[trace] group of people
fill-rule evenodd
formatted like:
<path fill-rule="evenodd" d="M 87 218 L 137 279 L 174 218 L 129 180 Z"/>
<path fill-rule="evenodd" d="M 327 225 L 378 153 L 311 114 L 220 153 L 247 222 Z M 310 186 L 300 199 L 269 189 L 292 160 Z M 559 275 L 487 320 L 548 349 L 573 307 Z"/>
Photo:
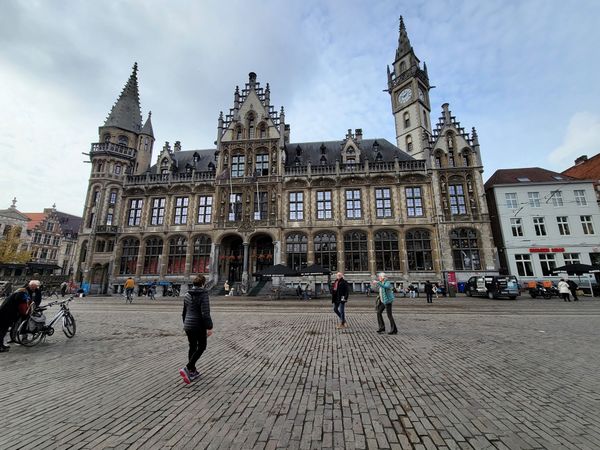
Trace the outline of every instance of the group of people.
<path fill-rule="evenodd" d="M 42 300 L 41 287 L 41 283 L 38 279 L 30 281 L 24 286 L 16 290 L 6 297 L 0 305 L 0 352 L 6 352 L 10 350 L 10 346 L 5 344 L 5 337 L 9 330 L 11 330 L 11 336 L 13 336 L 14 328 L 21 317 L 25 317 L 29 312 L 32 304 L 39 306 Z M 14 342 L 12 337 L 8 343 Z"/>

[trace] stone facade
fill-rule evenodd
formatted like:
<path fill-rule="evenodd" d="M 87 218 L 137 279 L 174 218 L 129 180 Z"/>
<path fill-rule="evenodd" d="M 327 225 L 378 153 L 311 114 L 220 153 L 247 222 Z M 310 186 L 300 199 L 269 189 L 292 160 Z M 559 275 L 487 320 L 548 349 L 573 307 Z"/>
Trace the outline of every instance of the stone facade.
<path fill-rule="evenodd" d="M 496 270 L 496 258 L 484 196 L 480 150 L 476 131 L 467 134 L 444 103 L 440 119 L 433 128 L 429 120 L 428 72 L 415 55 L 401 21 L 399 44 L 392 70 L 388 69 L 388 86 L 397 133 L 396 146 L 383 138 L 366 139 L 361 129 L 350 130 L 338 141 L 291 142 L 291 126 L 286 123 L 284 109 L 276 110 L 271 103 L 270 86 L 261 87 L 253 72 L 242 89 L 235 88 L 233 107 L 218 118 L 216 147 L 200 150 L 183 150 L 180 142 L 165 144 L 151 167 L 154 138 L 150 116 L 142 127 L 137 84 L 137 65 L 99 134 L 100 142 L 92 144 L 90 155 L 92 169 L 79 242 L 77 277 L 90 284 L 93 292 L 106 292 L 121 285 L 129 275 L 141 283 L 157 280 L 186 285 L 193 274 L 206 273 L 212 283 L 238 283 L 243 292 L 250 292 L 261 279 L 253 274 L 279 262 L 297 269 L 316 263 L 334 271 L 341 270 L 357 290 L 379 271 L 385 271 L 395 283 L 441 281 L 446 271 L 455 271 L 459 280 L 467 279 L 473 272 Z"/>

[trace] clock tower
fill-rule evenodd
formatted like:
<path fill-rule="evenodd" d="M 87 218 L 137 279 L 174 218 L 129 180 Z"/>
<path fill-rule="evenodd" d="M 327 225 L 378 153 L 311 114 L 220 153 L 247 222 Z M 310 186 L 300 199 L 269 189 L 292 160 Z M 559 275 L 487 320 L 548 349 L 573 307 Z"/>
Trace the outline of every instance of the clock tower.
<path fill-rule="evenodd" d="M 388 66 L 387 72 L 388 78 L 388 91 L 391 97 L 392 110 L 395 118 L 396 139 L 398 147 L 417 159 L 425 159 L 424 149 L 431 134 L 429 88 L 429 83 L 426 65 L 421 68 L 419 60 L 416 56 L 410 43 L 402 17 L 400 17 L 399 41 L 392 69 Z"/>

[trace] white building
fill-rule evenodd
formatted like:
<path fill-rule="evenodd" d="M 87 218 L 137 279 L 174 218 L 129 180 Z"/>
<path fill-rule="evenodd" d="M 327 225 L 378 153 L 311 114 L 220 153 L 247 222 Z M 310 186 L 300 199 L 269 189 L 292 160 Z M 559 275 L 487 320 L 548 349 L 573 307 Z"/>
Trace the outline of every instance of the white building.
<path fill-rule="evenodd" d="M 566 175 L 539 168 L 498 169 L 485 184 L 485 188 L 490 214 L 495 243 L 498 249 L 501 270 L 516 276 L 522 281 L 549 279 L 555 281 L 561 276 L 552 272 L 555 268 L 571 263 L 600 264 L 600 209 L 596 200 L 593 181 L 575 179 Z"/>

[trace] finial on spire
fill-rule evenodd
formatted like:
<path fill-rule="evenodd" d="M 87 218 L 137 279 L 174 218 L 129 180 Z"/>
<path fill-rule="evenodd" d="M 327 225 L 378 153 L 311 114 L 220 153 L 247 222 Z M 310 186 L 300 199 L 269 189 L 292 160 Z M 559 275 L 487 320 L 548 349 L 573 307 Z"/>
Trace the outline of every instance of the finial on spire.
<path fill-rule="evenodd" d="M 406 54 L 412 50 L 411 44 L 407 34 L 406 28 L 402 16 L 400 16 L 399 33 L 398 48 L 396 54 L 396 59 L 398 59 Z"/>
<path fill-rule="evenodd" d="M 55 212 L 56 210 L 56 203 L 53 203 L 52 208 Z"/>
<path fill-rule="evenodd" d="M 404 29 L 405 31 L 405 25 L 403 20 L 403 16 L 401 14 L 399 21 L 399 30 L 401 33 Z"/>
<path fill-rule="evenodd" d="M 16 208 L 16 206 L 17 200 L 15 196 L 12 201 L 11 209 L 12 208 Z"/>

